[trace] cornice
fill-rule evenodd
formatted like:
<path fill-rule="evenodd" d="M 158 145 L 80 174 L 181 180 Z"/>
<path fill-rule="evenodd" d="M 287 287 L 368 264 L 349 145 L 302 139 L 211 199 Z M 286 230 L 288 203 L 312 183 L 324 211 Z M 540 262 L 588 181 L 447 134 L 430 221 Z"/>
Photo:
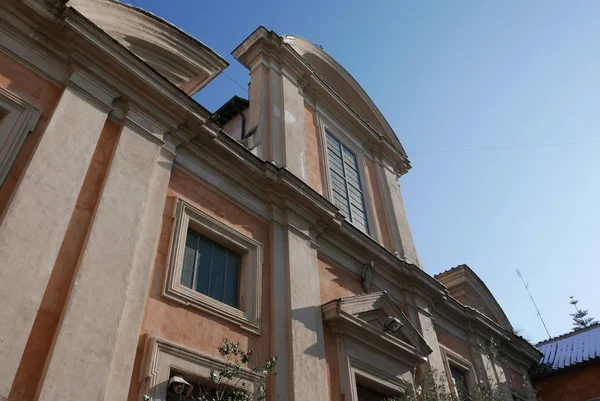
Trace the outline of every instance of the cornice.
<path fill-rule="evenodd" d="M 205 124 L 211 113 L 199 104 L 119 43 L 103 31 L 72 7 L 67 7 L 62 16 L 62 23 L 72 44 L 71 48 L 88 58 L 92 62 L 88 66 L 108 84 L 112 86 L 131 99 L 147 106 L 154 104 L 162 104 L 161 113 L 177 112 L 179 116 L 174 119 L 181 119 L 182 114 L 191 126 Z M 101 68 L 106 66 L 110 68 Z"/>
<path fill-rule="evenodd" d="M 395 148 L 386 137 L 375 130 L 341 97 L 319 75 L 310 64 L 299 55 L 284 39 L 274 32 L 267 30 L 264 26 L 260 26 L 241 43 L 231 54 L 247 68 L 251 69 L 264 57 L 268 59 L 275 59 L 294 73 L 296 81 L 300 80 L 303 92 L 308 91 L 317 98 L 322 97 L 324 103 L 337 105 L 339 110 L 343 110 L 360 129 L 356 131 L 366 133 L 366 143 L 378 143 L 381 150 L 386 157 L 393 161 L 399 176 L 410 170 L 410 163 L 405 154 Z"/>

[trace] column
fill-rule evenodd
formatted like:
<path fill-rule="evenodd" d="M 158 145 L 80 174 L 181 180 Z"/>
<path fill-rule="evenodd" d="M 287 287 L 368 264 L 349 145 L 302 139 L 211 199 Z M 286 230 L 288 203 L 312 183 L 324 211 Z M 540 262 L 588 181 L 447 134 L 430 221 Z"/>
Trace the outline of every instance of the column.
<path fill-rule="evenodd" d="M 161 156 L 161 128 L 148 121 L 137 124 L 131 109 L 123 127 L 98 205 L 70 296 L 64 310 L 53 352 L 39 395 L 39 401 L 72 400 L 88 396 L 98 400 L 126 399 L 130 375 L 149 281 L 159 233 L 160 221 L 166 194 L 171 161 Z"/>
<path fill-rule="evenodd" d="M 96 145 L 108 115 L 112 101 L 116 95 L 76 70 L 68 81 L 45 131 L 41 137 L 38 145 L 0 225 L 0 322 L 0 361 L 0 399 L 7 398 L 41 301 Z"/>

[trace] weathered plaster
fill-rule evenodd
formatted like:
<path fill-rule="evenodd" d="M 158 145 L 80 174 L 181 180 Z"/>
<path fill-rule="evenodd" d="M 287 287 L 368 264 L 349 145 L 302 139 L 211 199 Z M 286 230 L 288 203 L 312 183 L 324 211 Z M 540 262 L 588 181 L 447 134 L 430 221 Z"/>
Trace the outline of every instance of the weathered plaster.
<path fill-rule="evenodd" d="M 92 101 L 78 89 L 69 85 L 65 89 L 43 135 L 40 140 L 25 172 L 6 210 L 0 229 L 0 259 L 8 269 L 0 270 L 0 304 L 5 305 L 0 310 L 0 318 L 12 324 L 0 327 L 0 338 L 9 339 L 0 343 L 0 359 L 4 361 L 0 368 L 0 396 L 7 396 L 32 327 L 57 256 L 89 164 L 108 113 L 108 108 Z"/>

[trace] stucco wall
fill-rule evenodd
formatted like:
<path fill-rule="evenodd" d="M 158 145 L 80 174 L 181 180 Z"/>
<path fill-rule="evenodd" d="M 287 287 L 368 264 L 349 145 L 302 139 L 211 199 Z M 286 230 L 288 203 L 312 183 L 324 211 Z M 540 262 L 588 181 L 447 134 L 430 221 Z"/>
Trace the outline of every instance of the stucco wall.
<path fill-rule="evenodd" d="M 0 216 L 2 216 L 12 194 L 30 158 L 41 135 L 44 130 L 62 91 L 59 87 L 50 82 L 4 53 L 0 51 L 0 86 L 12 92 L 38 107 L 43 112 L 36 127 L 26 138 L 21 149 L 0 189 Z"/>
<path fill-rule="evenodd" d="M 556 374 L 539 379 L 533 381 L 534 388 L 538 391 L 538 400 L 543 401 L 586 401 L 596 397 L 600 397 L 600 363 L 595 363 Z"/>
<path fill-rule="evenodd" d="M 466 343 L 437 326 L 436 325 L 435 329 L 439 344 L 444 346 L 458 354 L 462 357 L 468 360 L 473 364 L 473 357 L 470 346 Z"/>
<path fill-rule="evenodd" d="M 318 263 L 321 297 L 322 305 L 337 298 L 355 295 L 364 293 L 362 286 L 360 277 L 338 266 L 332 261 L 323 255 L 319 255 Z"/>
<path fill-rule="evenodd" d="M 167 267 L 172 230 L 172 215 L 175 199 L 179 197 L 213 217 L 243 234 L 254 239 L 263 245 L 264 255 L 270 255 L 269 236 L 269 227 L 266 223 L 219 194 L 203 183 L 194 178 L 177 165 L 173 169 L 166 201 L 152 280 L 148 295 L 135 364 L 130 395 L 130 400 L 137 400 L 139 393 L 139 376 L 144 342 L 147 335 L 152 335 L 220 359 L 217 349 L 222 343 L 224 338 L 234 341 L 239 341 L 242 347 L 254 349 L 254 360 L 259 363 L 270 357 L 270 305 L 269 301 L 270 265 L 268 256 L 264 258 L 262 296 L 261 335 L 255 335 L 241 329 L 234 324 L 194 308 L 163 298 L 161 294 L 165 271 Z"/>
<path fill-rule="evenodd" d="M 325 196 L 322 181 L 323 174 L 322 169 L 323 164 L 322 164 L 320 147 L 319 130 L 317 122 L 317 114 L 314 109 L 305 104 L 304 108 L 306 129 L 307 145 L 307 151 L 309 170 L 309 186 L 320 194 Z"/>
<path fill-rule="evenodd" d="M 115 122 L 107 121 L 100 138 L 93 156 L 73 212 L 62 244 L 45 292 L 11 390 L 9 400 L 21 401 L 34 400 L 38 383 L 42 379 L 46 361 L 50 354 L 53 340 L 55 336 L 64 307 L 69 295 L 81 252 L 85 244 L 90 226 L 120 130 L 120 126 Z"/>

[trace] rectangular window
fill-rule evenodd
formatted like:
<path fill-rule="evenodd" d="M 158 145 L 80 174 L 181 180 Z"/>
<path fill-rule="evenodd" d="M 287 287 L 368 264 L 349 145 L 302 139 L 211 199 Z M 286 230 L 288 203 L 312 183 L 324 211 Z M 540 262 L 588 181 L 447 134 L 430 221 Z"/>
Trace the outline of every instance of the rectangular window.
<path fill-rule="evenodd" d="M 469 401 L 469 390 L 468 392 L 466 373 L 458 368 L 451 366 L 450 369 L 452 378 L 452 382 L 456 396 L 459 401 Z"/>
<path fill-rule="evenodd" d="M 356 155 L 346 147 L 329 132 L 326 130 L 327 138 L 327 151 L 329 167 L 331 187 L 334 205 L 347 217 L 349 221 L 362 231 L 368 234 L 368 227 L 363 194 Z"/>
<path fill-rule="evenodd" d="M 241 256 L 205 237 L 188 227 L 183 260 L 183 264 L 180 282 L 185 286 L 235 308 L 239 308 L 239 287 L 241 263 Z"/>

